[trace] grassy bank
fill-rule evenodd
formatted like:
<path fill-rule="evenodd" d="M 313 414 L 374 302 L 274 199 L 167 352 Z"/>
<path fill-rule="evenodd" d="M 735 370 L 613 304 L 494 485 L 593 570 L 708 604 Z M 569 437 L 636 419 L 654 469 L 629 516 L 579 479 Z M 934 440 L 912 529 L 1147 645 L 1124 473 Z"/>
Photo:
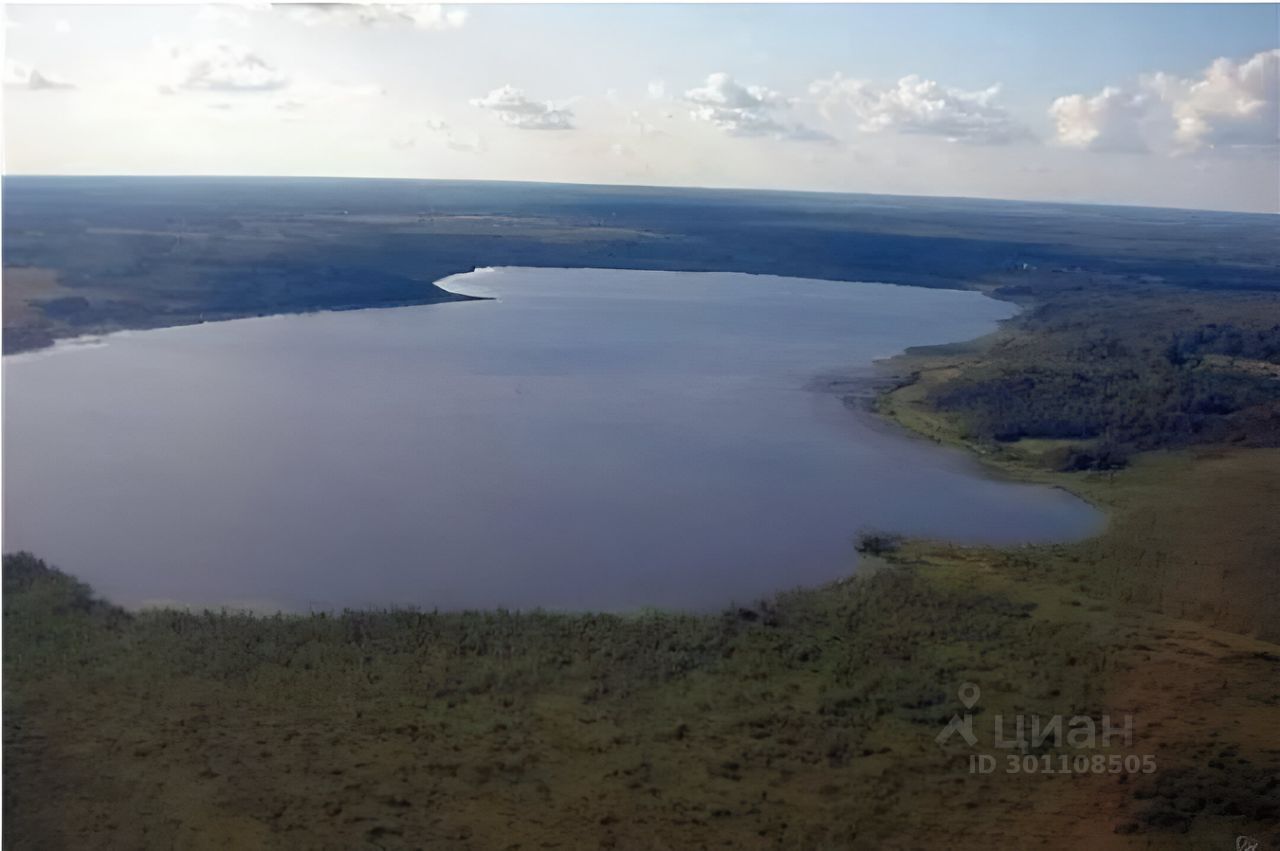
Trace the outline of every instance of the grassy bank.
<path fill-rule="evenodd" d="M 884 398 L 885 412 L 932 439 L 969 446 L 1008 473 L 1066 487 L 1106 508 L 1112 521 L 1103 536 L 1077 544 L 999 549 L 891 539 L 854 579 L 714 616 L 373 612 L 267 618 L 168 611 L 123 612 L 28 554 L 5 556 L 5 842 L 16 848 L 793 848 L 1231 848 L 1240 834 L 1278 848 L 1280 648 L 1276 643 L 1275 513 L 1280 450 L 1207 443 L 1135 454 L 1123 468 L 1063 473 L 1047 462 L 1045 443 L 988 440 L 960 411 L 939 404 L 937 390 L 998 365 L 1035 333 L 1035 312 L 975 346 L 917 352 L 901 362 L 902 385 Z M 1133 740 L 1083 754 L 1155 759 L 1155 773 L 1005 773 L 1005 757 L 987 732 L 994 716 L 1133 716 Z M 978 684 L 977 747 L 934 739 L 961 707 L 958 689 Z M 1052 743 L 1029 752 L 1055 766 L 1083 751 Z M 971 774 L 974 753 L 995 755 L 1001 771 Z"/>

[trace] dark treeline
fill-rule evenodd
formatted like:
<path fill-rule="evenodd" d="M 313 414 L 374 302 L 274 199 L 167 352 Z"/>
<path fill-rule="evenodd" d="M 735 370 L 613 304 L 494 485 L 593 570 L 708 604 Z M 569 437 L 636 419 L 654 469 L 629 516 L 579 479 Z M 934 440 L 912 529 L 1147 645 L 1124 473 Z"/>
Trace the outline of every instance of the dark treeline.
<path fill-rule="evenodd" d="M 1208 354 L 1217 354 L 1229 357 L 1266 361 L 1272 363 L 1280 363 L 1280 323 L 1269 328 L 1249 329 L 1229 323 L 1224 324 L 1208 323 L 1188 332 L 1175 332 L 1165 355 L 1172 365 L 1179 366 Z"/>

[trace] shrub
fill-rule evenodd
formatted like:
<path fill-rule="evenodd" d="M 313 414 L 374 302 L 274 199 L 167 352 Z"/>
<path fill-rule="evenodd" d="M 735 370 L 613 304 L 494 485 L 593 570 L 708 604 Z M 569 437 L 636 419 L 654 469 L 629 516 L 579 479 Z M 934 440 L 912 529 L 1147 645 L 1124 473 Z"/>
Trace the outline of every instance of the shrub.
<path fill-rule="evenodd" d="M 901 535 L 876 531 L 865 531 L 858 535 L 855 545 L 855 550 L 859 553 L 867 555 L 880 556 L 895 552 L 901 547 L 903 540 Z"/>

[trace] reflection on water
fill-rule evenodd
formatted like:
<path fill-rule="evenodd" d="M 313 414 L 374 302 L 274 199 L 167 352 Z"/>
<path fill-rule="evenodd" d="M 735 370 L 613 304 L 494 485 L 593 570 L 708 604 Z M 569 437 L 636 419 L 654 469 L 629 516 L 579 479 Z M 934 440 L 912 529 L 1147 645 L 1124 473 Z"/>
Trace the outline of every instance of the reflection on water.
<path fill-rule="evenodd" d="M 501 269 L 454 277 L 446 288 L 497 297 L 492 301 L 247 320 L 137 333 L 54 355 L 5 359 L 6 549 L 29 548 L 127 605 L 156 601 L 294 609 L 372 605 L 634 609 L 643 605 L 704 609 L 843 576 L 854 564 L 852 536 L 865 526 L 970 540 L 1025 541 L 1086 535 L 1100 524 L 1098 513 L 1061 491 L 991 480 L 963 456 L 876 426 L 848 412 L 837 397 L 808 390 L 813 375 L 862 366 L 907 346 L 967 339 L 987 332 L 1013 308 L 974 293 L 740 275 L 583 270 Z"/>

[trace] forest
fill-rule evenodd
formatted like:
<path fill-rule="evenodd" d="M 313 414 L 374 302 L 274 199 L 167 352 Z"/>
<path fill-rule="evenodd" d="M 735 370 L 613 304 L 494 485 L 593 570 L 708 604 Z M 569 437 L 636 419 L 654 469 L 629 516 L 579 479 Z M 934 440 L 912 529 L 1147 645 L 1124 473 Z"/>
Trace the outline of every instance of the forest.
<path fill-rule="evenodd" d="M 1201 290 L 1149 287 L 1093 275 L 1079 275 L 1078 287 L 1036 289 L 1036 299 L 1012 323 L 1019 330 L 976 344 L 995 356 L 965 367 L 928 391 L 928 403 L 939 413 L 956 417 L 969 440 L 990 445 L 1015 445 L 1022 441 L 1051 441 L 1059 444 L 1043 458 L 1046 466 L 1061 470 L 1117 468 L 1136 452 L 1213 444 L 1265 447 L 1280 446 L 1280 327 L 1275 322 L 1280 304 L 1270 293 L 1208 293 Z"/>

